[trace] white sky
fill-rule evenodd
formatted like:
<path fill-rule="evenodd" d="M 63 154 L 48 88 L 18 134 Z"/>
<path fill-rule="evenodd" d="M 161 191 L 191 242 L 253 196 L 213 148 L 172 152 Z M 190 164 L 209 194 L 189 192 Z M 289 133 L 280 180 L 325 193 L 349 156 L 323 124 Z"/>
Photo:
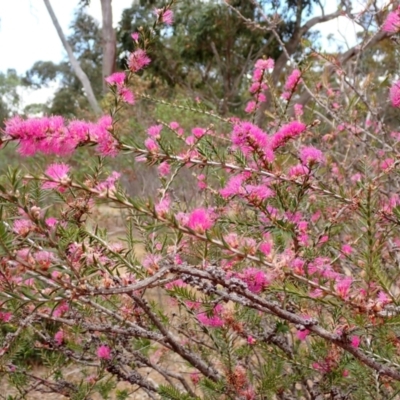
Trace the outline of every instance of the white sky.
<path fill-rule="evenodd" d="M 9 68 L 14 68 L 20 74 L 24 74 L 37 60 L 60 62 L 65 56 L 65 52 L 45 7 L 43 0 L 0 0 L 0 71 L 5 71 Z M 334 33 L 337 40 L 344 42 L 346 38 L 352 46 L 355 42 L 355 26 L 344 17 L 318 26 L 315 29 L 322 29 L 326 34 Z M 68 34 L 68 28 L 73 18 L 74 12 L 78 4 L 78 0 L 52 0 L 51 3 L 64 33 Z M 53 92 L 55 88 L 48 88 L 29 93 L 24 93 L 25 103 L 41 102 L 46 100 Z M 123 9 L 128 7 L 132 4 L 132 0 L 112 0 L 114 25 L 116 26 L 120 18 Z M 92 0 L 88 12 L 100 22 L 101 18 L 101 11 L 100 0 Z M 327 6 L 326 13 L 334 11 L 336 0 L 324 0 Z"/>

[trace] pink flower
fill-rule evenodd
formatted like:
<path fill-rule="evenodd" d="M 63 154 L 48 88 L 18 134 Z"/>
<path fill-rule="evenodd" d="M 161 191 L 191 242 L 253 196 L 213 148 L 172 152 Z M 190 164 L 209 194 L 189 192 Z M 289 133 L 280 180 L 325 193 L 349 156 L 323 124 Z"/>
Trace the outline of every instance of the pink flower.
<path fill-rule="evenodd" d="M 290 168 L 288 175 L 291 178 L 296 178 L 304 176 L 309 174 L 310 173 L 310 169 L 307 167 L 301 164 L 299 164 Z"/>
<path fill-rule="evenodd" d="M 169 125 L 172 130 L 176 130 L 180 128 L 180 126 L 178 122 L 174 121 L 171 121 Z"/>
<path fill-rule="evenodd" d="M 303 123 L 298 121 L 294 121 L 290 123 L 282 126 L 272 137 L 272 149 L 274 150 L 282 146 L 289 140 L 293 139 L 297 137 L 306 130 L 306 125 Z"/>
<path fill-rule="evenodd" d="M 349 255 L 353 252 L 353 248 L 349 245 L 348 244 L 344 244 L 341 249 L 342 251 L 345 255 Z"/>
<path fill-rule="evenodd" d="M 102 359 L 107 360 L 111 359 L 111 350 L 108 346 L 104 345 L 100 345 L 97 350 L 97 354 L 98 358 Z"/>
<path fill-rule="evenodd" d="M 170 208 L 170 204 L 171 202 L 169 197 L 167 196 L 166 196 L 157 204 L 155 206 L 155 210 L 158 215 L 162 217 L 163 217 L 169 212 Z"/>
<path fill-rule="evenodd" d="M 311 332 L 307 329 L 300 329 L 302 330 L 297 330 L 296 333 L 297 338 L 302 341 L 305 341 L 307 337 L 310 333 Z"/>
<path fill-rule="evenodd" d="M 0 312 L 0 321 L 3 322 L 9 322 L 11 319 L 13 315 L 11 312 Z"/>
<path fill-rule="evenodd" d="M 150 272 L 154 272 L 154 271 L 159 269 L 159 262 L 160 262 L 162 258 L 160 255 L 154 254 L 149 254 L 147 255 L 146 255 L 142 262 L 143 266 Z"/>
<path fill-rule="evenodd" d="M 149 136 L 153 138 L 154 139 L 160 139 L 161 135 L 160 135 L 162 128 L 163 130 L 163 125 L 159 124 L 160 125 L 154 125 L 148 128 L 147 132 Z"/>
<path fill-rule="evenodd" d="M 253 203 L 259 203 L 273 196 L 274 196 L 275 192 L 265 185 L 247 185 L 244 187 L 246 194 L 246 196 L 249 201 Z"/>
<path fill-rule="evenodd" d="M 136 43 L 139 39 L 139 33 L 137 32 L 135 32 L 131 34 L 131 37 Z"/>
<path fill-rule="evenodd" d="M 33 222 L 31 220 L 25 219 L 19 219 L 14 221 L 13 226 L 13 231 L 17 234 L 22 236 L 26 236 L 30 232 L 35 230 L 35 226 Z"/>
<path fill-rule="evenodd" d="M 222 197 L 226 198 L 240 194 L 244 194 L 245 192 L 243 185 L 245 178 L 243 175 L 237 175 L 230 178 L 223 189 L 219 190 Z"/>
<path fill-rule="evenodd" d="M 351 346 L 355 348 L 358 348 L 360 344 L 361 340 L 359 336 L 352 336 L 351 339 Z"/>
<path fill-rule="evenodd" d="M 247 339 L 247 343 L 250 345 L 252 345 L 256 343 L 256 341 L 252 336 L 248 336 Z"/>
<path fill-rule="evenodd" d="M 335 285 L 335 290 L 336 292 L 341 298 L 346 299 L 348 296 L 351 284 L 352 284 L 353 280 L 351 277 L 345 277 L 337 282 Z"/>
<path fill-rule="evenodd" d="M 57 318 L 60 317 L 69 310 L 69 306 L 68 303 L 64 302 L 61 302 L 54 311 L 53 314 L 53 316 Z"/>
<path fill-rule="evenodd" d="M 218 304 L 219 305 L 215 306 L 213 312 L 211 316 L 208 316 L 206 312 L 198 313 L 197 318 L 202 325 L 218 328 L 216 327 L 221 327 L 224 325 L 224 321 L 220 317 L 223 311 L 223 309 L 222 305 Z"/>
<path fill-rule="evenodd" d="M 41 267 L 42 268 L 46 270 L 50 267 L 51 263 L 54 259 L 54 257 L 53 253 L 44 250 L 40 250 L 34 254 L 34 258 L 35 260 Z"/>
<path fill-rule="evenodd" d="M 260 59 L 256 61 L 255 66 L 256 69 L 265 70 L 274 68 L 274 60 L 270 58 L 268 59 Z"/>
<path fill-rule="evenodd" d="M 380 168 L 384 171 L 386 171 L 390 169 L 394 164 L 394 160 L 392 158 L 388 158 L 384 160 L 380 163 Z"/>
<path fill-rule="evenodd" d="M 392 301 L 388 295 L 382 291 L 381 290 L 378 294 L 377 299 L 377 305 L 384 306 Z"/>
<path fill-rule="evenodd" d="M 161 176 L 165 176 L 169 175 L 171 169 L 169 163 L 164 161 L 158 167 L 158 171 L 160 175 Z"/>
<path fill-rule="evenodd" d="M 399 31 L 400 29 L 400 17 L 398 9 L 394 12 L 390 12 L 387 17 L 382 27 L 383 31 L 391 33 L 395 33 Z"/>
<path fill-rule="evenodd" d="M 249 290 L 254 293 L 258 293 L 265 289 L 269 285 L 270 281 L 267 276 L 264 272 L 256 268 L 247 268 L 242 272 L 238 274 L 238 277 L 246 283 Z"/>
<path fill-rule="evenodd" d="M 104 197 L 105 196 L 109 193 L 114 193 L 116 190 L 115 184 L 118 179 L 120 178 L 121 174 L 115 171 L 113 171 L 109 177 L 104 181 L 101 182 L 93 188 L 97 191 L 100 197 Z"/>
<path fill-rule="evenodd" d="M 49 181 L 45 181 L 42 185 L 42 189 L 55 189 L 57 188 L 59 192 L 64 192 L 66 187 L 70 183 L 70 178 L 68 177 L 68 173 L 71 168 L 67 165 L 62 163 L 60 164 L 52 164 L 46 169 L 45 174 L 57 182 Z"/>
<path fill-rule="evenodd" d="M 153 139 L 149 138 L 147 139 L 146 139 L 144 143 L 146 148 L 152 153 L 153 152 L 157 152 L 159 148 L 158 144 Z"/>
<path fill-rule="evenodd" d="M 58 222 L 59 221 L 55 218 L 51 217 L 45 220 L 46 225 L 50 228 L 52 228 L 56 226 Z"/>
<path fill-rule="evenodd" d="M 135 99 L 134 95 L 131 90 L 125 87 L 123 87 L 118 90 L 118 93 L 121 97 L 124 102 L 132 105 L 135 103 Z"/>
<path fill-rule="evenodd" d="M 199 383 L 200 379 L 200 374 L 197 372 L 193 372 L 189 374 L 190 379 L 195 386 Z"/>
<path fill-rule="evenodd" d="M 396 81 L 391 87 L 389 96 L 393 107 L 395 107 L 399 108 L 400 106 L 400 81 Z"/>
<path fill-rule="evenodd" d="M 196 127 L 192 129 L 192 133 L 194 137 L 199 138 L 203 137 L 206 132 L 207 131 L 203 128 L 199 127 Z"/>
<path fill-rule="evenodd" d="M 173 16 L 174 18 L 173 11 L 169 9 L 168 9 L 164 11 L 164 9 L 156 9 L 155 12 L 158 17 L 159 21 L 166 24 L 167 25 L 172 25 L 173 23 Z"/>
<path fill-rule="evenodd" d="M 112 86 L 113 85 L 121 86 L 124 84 L 126 76 L 125 72 L 117 72 L 105 78 L 105 80 L 108 84 Z"/>
<path fill-rule="evenodd" d="M 56 344 L 60 346 L 63 342 L 64 338 L 64 332 L 61 330 L 60 330 L 54 335 L 54 339 L 56 343 Z"/>
<path fill-rule="evenodd" d="M 352 175 L 350 179 L 353 182 L 360 182 L 362 179 L 362 175 L 361 173 L 357 173 L 353 175 Z"/>
<path fill-rule="evenodd" d="M 301 79 L 301 71 L 297 69 L 295 69 L 288 77 L 284 87 L 287 91 L 293 92 L 300 81 Z"/>
<path fill-rule="evenodd" d="M 257 103 L 254 101 L 249 101 L 246 106 L 245 111 L 247 113 L 253 113 L 257 108 Z"/>
<path fill-rule="evenodd" d="M 209 229 L 213 226 L 214 220 L 212 213 L 208 210 L 203 208 L 199 208 L 194 210 L 189 216 L 187 223 L 188 228 L 198 233 L 203 233 Z"/>
<path fill-rule="evenodd" d="M 128 65 L 129 69 L 133 72 L 136 72 L 142 69 L 146 66 L 151 62 L 151 60 L 148 56 L 145 50 L 141 49 L 137 49 L 137 50 L 130 54 L 128 58 Z"/>
<path fill-rule="evenodd" d="M 325 162 L 325 158 L 323 154 L 320 150 L 311 146 L 309 147 L 303 147 L 300 151 L 300 159 L 303 165 L 310 166 L 314 164 L 319 163 L 324 164 Z"/>
<path fill-rule="evenodd" d="M 303 110 L 303 105 L 301 104 L 295 104 L 294 106 L 295 116 L 298 118 L 303 115 L 304 111 Z"/>
<path fill-rule="evenodd" d="M 254 149 L 257 150 L 257 154 L 268 162 L 273 162 L 274 158 L 274 154 L 270 144 L 270 139 L 268 135 L 262 130 L 257 126 L 249 122 L 245 121 L 236 123 L 231 134 L 231 140 L 233 145 L 233 149 L 239 148 L 246 156 L 254 152 Z"/>

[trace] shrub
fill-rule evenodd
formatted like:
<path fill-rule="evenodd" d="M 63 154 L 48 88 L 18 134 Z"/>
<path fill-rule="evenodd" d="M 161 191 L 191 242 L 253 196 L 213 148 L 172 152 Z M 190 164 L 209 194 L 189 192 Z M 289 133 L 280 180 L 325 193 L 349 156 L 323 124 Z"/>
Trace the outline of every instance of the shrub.
<path fill-rule="evenodd" d="M 284 85 L 272 87 L 269 79 L 275 63 L 270 59 L 257 60 L 250 83 L 251 103 L 246 106 L 249 119 L 222 118 L 198 105 L 190 109 L 218 121 L 218 129 L 212 124 L 184 129 L 174 119 L 147 127 L 147 136 L 143 143 L 135 143 L 128 135 L 119 136 L 118 111 L 136 100 L 129 84 L 134 74 L 151 62 L 143 40 L 135 33 L 134 40 L 139 45 L 129 58 L 129 70 L 107 78 L 116 102 L 109 114 L 94 122 L 66 121 L 58 116 L 24 120 L 17 117 L 8 121 L 1 142 L 18 142 L 18 151 L 27 157 L 40 152 L 61 157 L 72 154 L 79 147 L 95 146 L 96 156 L 91 156 L 91 171 L 83 175 L 59 159 L 42 172 L 11 169 L 1 178 L 0 195 L 2 201 L 0 229 L 1 277 L 2 371 L 23 395 L 39 388 L 81 400 L 98 391 L 105 399 L 121 380 L 129 386 L 116 392 L 118 398 L 127 398 L 132 391 L 143 390 L 151 398 L 186 399 L 341 398 L 396 398 L 400 385 L 398 259 L 400 212 L 398 191 L 399 133 L 388 131 L 380 117 L 378 105 L 359 93 L 340 66 L 332 64 L 336 78 L 342 83 L 342 92 L 315 81 L 313 69 L 292 68 Z M 124 189 L 119 172 L 104 173 L 106 160 L 117 155 L 158 168 L 158 189 L 154 198 L 131 197 Z M 125 237 L 118 242 L 109 239 L 102 225 L 93 226 L 90 213 L 103 202 L 119 208 L 126 218 Z M 196 202 L 186 203 L 175 198 L 174 186 L 179 172 L 190 168 L 196 185 Z M 29 334 L 36 338 L 32 346 L 41 352 L 49 373 L 43 378 L 31 372 L 22 354 Z M 256 126 L 254 117 L 269 95 L 271 119 L 263 126 Z M 82 365 L 83 375 L 70 379 L 63 371 L 69 363 Z M 300 89 L 312 94 L 311 106 L 302 107 Z M 136 254 L 138 240 L 144 243 L 145 255 Z M 389 94 L 395 108 L 396 86 L 395 82 Z M 347 102 L 348 96 L 357 96 L 357 101 Z"/>

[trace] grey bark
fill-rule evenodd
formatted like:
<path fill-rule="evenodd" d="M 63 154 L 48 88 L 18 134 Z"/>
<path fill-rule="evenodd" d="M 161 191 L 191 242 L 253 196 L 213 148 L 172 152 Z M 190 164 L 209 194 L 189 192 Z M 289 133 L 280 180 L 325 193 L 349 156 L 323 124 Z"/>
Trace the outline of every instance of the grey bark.
<path fill-rule="evenodd" d="M 107 92 L 107 86 L 104 79 L 115 71 L 116 47 L 116 34 L 112 24 L 113 24 L 112 7 L 112 0 L 101 0 L 102 18 L 102 36 L 103 40 L 102 44 L 103 52 L 103 64 L 102 68 L 103 84 L 103 92 Z"/>
<path fill-rule="evenodd" d="M 101 109 L 94 94 L 91 84 L 86 74 L 82 69 L 78 61 L 74 55 L 72 49 L 67 40 L 63 32 L 49 0 L 43 0 L 50 16 L 54 26 L 66 51 L 70 62 L 75 74 L 81 83 L 83 87 L 90 105 L 93 111 L 98 115 L 102 113 Z"/>

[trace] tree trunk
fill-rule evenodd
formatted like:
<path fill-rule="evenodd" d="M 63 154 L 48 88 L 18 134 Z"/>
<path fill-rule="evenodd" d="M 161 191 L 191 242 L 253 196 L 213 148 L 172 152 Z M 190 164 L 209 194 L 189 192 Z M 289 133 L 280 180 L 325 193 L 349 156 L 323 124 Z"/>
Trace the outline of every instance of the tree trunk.
<path fill-rule="evenodd" d="M 107 92 L 107 87 L 104 79 L 115 71 L 116 45 L 116 36 L 114 28 L 113 30 L 112 4 L 112 0 L 101 0 L 102 18 L 102 32 L 103 40 L 102 44 L 103 52 L 103 64 L 102 68 L 103 84 L 103 92 Z"/>
<path fill-rule="evenodd" d="M 76 76 L 82 84 L 90 105 L 93 111 L 98 115 L 102 113 L 102 111 L 97 101 L 95 96 L 90 82 L 86 74 L 82 69 L 78 61 L 74 55 L 72 49 L 67 40 L 63 32 L 55 14 L 49 0 L 43 0 L 50 16 L 59 36 L 62 43 L 64 47 L 67 52 L 69 60 Z"/>

